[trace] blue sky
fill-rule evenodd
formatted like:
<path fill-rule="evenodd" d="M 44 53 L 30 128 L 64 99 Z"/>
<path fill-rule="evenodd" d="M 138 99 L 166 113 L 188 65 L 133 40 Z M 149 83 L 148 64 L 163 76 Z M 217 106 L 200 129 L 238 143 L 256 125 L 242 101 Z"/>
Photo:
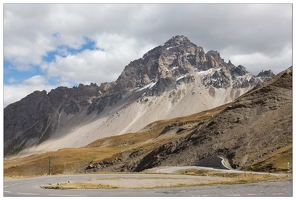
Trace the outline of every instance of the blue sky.
<path fill-rule="evenodd" d="M 4 84 L 11 84 L 20 83 L 29 78 L 38 75 L 46 76 L 46 72 L 43 70 L 37 65 L 31 65 L 29 70 L 18 70 L 14 68 L 13 63 L 8 60 L 4 60 Z M 101 49 L 95 47 L 95 41 L 91 40 L 90 38 L 84 37 L 85 41 L 85 43 L 81 45 L 81 47 L 77 49 L 69 47 L 65 45 L 62 45 L 58 46 L 56 50 L 54 50 L 46 52 L 46 55 L 42 57 L 42 61 L 50 63 L 55 61 L 55 57 L 58 56 L 65 57 L 69 55 L 76 55 L 86 50 L 86 49 L 91 50 L 91 51 L 96 49 L 101 50 Z M 53 85 L 58 84 L 53 80 L 55 79 L 48 78 L 49 84 Z"/>
<path fill-rule="evenodd" d="M 4 66 L 3 74 L 4 92 L 4 106 L 19 100 L 35 90 L 44 90 L 48 91 L 59 86 L 72 87 L 80 83 L 84 84 L 108 82 L 116 80 L 124 68 L 130 61 L 140 58 L 148 51 L 157 46 L 161 45 L 175 35 L 186 35 L 193 43 L 203 47 L 205 51 L 217 50 L 225 61 L 230 60 L 236 65 L 242 64 L 251 72 L 256 75 L 262 70 L 272 69 L 276 74 L 292 65 L 292 4 L 4 4 L 3 11 L 3 44 Z"/>

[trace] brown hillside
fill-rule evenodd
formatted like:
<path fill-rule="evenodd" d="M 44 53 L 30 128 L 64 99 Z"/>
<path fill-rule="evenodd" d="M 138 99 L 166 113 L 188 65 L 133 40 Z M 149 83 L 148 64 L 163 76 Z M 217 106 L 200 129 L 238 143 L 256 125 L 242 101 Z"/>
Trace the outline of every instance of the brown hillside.
<path fill-rule="evenodd" d="M 4 160 L 4 176 L 7 177 L 44 175 L 48 173 L 48 162 L 50 156 L 51 164 L 51 174 L 60 174 L 90 171 L 117 171 L 128 170 L 121 167 L 125 162 L 146 155 L 150 152 L 160 147 L 174 139 L 182 137 L 192 132 L 196 127 L 212 118 L 212 115 L 219 113 L 226 106 L 222 106 L 211 110 L 183 117 L 175 118 L 168 120 L 163 120 L 157 121 L 146 126 L 142 131 L 134 133 L 130 133 L 122 135 L 108 137 L 97 140 L 82 148 L 68 148 L 50 152 L 19 158 L 8 158 Z"/>
<path fill-rule="evenodd" d="M 139 161 L 135 167 L 135 169 L 140 171 L 150 167 L 164 165 L 193 165 L 198 161 L 203 158 L 214 155 L 222 156 L 228 159 L 233 168 L 243 169 L 262 159 L 267 157 L 283 148 L 291 148 L 292 140 L 292 68 L 290 68 L 277 79 L 273 83 L 244 95 L 227 108 L 187 136 L 186 137 L 177 139 L 153 151 L 148 155 Z M 275 170 L 285 170 L 277 168 L 275 164 L 269 163 L 269 167 L 253 168 L 258 170 L 262 169 Z M 292 161 L 291 153 L 286 160 Z"/>

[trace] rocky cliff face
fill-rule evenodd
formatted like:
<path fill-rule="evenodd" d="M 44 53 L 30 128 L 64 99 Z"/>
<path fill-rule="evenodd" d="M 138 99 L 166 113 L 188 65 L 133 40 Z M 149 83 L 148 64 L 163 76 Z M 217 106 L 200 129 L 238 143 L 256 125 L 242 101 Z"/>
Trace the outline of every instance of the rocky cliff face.
<path fill-rule="evenodd" d="M 98 94 L 99 88 L 95 83 L 87 86 L 81 84 L 77 87 L 70 88 L 64 87 L 59 87 L 47 93 L 46 91 L 36 91 L 17 102 L 9 105 L 4 110 L 4 151 L 6 155 L 14 154 L 17 153 L 26 147 L 39 144 L 47 140 L 52 135 L 62 126 L 61 119 L 65 116 L 70 119 L 89 105 L 89 99 Z"/>
<path fill-rule="evenodd" d="M 204 52 L 203 48 L 192 43 L 184 36 L 175 36 L 162 45 L 155 48 L 146 53 L 143 57 L 128 64 L 116 81 L 109 83 L 102 83 L 99 87 L 95 84 L 78 86 L 73 88 L 59 87 L 47 93 L 36 91 L 19 101 L 8 106 L 4 109 L 4 155 L 15 154 L 29 148 L 29 152 L 53 150 L 64 147 L 83 146 L 96 139 L 107 136 L 125 133 L 138 130 L 152 121 L 190 114 L 218 106 L 231 101 L 248 91 L 258 84 L 274 75 L 271 71 L 263 72 L 256 76 L 252 75 L 241 65 L 235 66 L 230 61 L 226 63 L 220 56 L 219 52 L 215 51 Z"/>
<path fill-rule="evenodd" d="M 202 82 L 204 86 L 213 86 L 217 88 L 225 87 L 223 88 L 231 87 L 233 82 L 235 82 L 236 87 L 247 87 L 259 82 L 252 74 L 248 72 L 244 66 L 240 65 L 237 67 L 230 62 L 226 63 L 220 56 L 219 52 L 212 50 L 206 53 L 204 51 L 202 47 L 197 46 L 189 41 L 185 36 L 175 36 L 168 41 L 163 45 L 153 49 L 147 53 L 141 58 L 130 63 L 124 70 L 116 82 L 117 89 L 130 91 L 132 89 L 137 87 L 140 88 L 145 86 L 151 83 L 155 83 L 163 79 L 169 78 L 179 80 L 184 77 L 192 76 L 196 72 L 201 72 L 204 76 Z M 275 76 L 271 71 L 262 71 L 257 77 L 267 78 Z"/>

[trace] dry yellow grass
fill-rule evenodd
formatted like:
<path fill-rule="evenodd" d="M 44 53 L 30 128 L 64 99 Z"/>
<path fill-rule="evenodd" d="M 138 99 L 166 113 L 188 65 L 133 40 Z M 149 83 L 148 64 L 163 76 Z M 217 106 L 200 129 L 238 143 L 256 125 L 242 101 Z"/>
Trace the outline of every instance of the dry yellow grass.
<path fill-rule="evenodd" d="M 263 181 L 275 181 L 280 180 L 287 179 L 287 175 L 285 173 L 281 176 L 277 176 L 269 174 L 261 174 L 245 172 L 246 173 L 235 173 L 223 172 L 208 170 L 199 169 L 195 170 L 191 170 L 182 173 L 187 175 L 206 176 L 212 176 L 225 177 L 229 179 L 225 180 L 221 180 L 213 182 L 217 184 L 234 184 L 253 183 Z"/>
<path fill-rule="evenodd" d="M 285 147 L 281 148 L 274 152 L 258 160 L 248 167 L 248 170 L 252 170 L 256 171 L 261 170 L 261 171 L 265 169 L 267 171 L 273 172 L 274 171 L 287 171 L 288 168 L 287 163 L 289 163 L 290 170 L 292 170 L 292 163 L 293 165 L 292 158 L 292 144 L 290 144 Z"/>
<path fill-rule="evenodd" d="M 96 184 L 84 182 L 75 182 L 73 183 L 63 183 L 51 185 L 47 185 L 41 186 L 39 187 L 46 189 L 114 189 L 118 187 L 108 185 L 100 184 Z"/>
<path fill-rule="evenodd" d="M 72 149 L 62 149 L 58 151 L 52 152 L 43 153 L 43 154 L 9 160 L 4 160 L 4 177 L 31 176 L 35 176 L 44 175 L 48 173 L 49 165 L 49 157 L 50 159 L 50 174 L 62 174 L 73 173 L 82 166 L 88 163 L 92 160 L 97 159 L 111 158 L 117 156 L 115 155 L 124 148 L 119 148 L 115 149 L 111 148 L 74 148 Z"/>

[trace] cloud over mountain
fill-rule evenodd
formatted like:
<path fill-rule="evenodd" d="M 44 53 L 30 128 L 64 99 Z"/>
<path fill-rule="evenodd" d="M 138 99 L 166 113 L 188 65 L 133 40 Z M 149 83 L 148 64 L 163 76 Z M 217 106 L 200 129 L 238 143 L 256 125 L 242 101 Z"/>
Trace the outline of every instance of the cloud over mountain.
<path fill-rule="evenodd" d="M 292 4 L 4 4 L 4 91 L 10 90 L 10 99 L 5 94 L 4 104 L 6 105 L 20 99 L 18 95 L 18 88 L 26 85 L 26 80 L 36 76 L 41 76 L 46 80 L 43 85 L 32 87 L 25 90 L 27 94 L 36 88 L 40 90 L 54 87 L 58 85 L 72 86 L 81 83 L 86 84 L 92 82 L 99 83 L 113 80 L 130 61 L 142 56 L 146 52 L 174 35 L 186 35 L 194 43 L 204 47 L 207 51 L 213 49 L 219 51 L 226 60 L 230 59 L 236 65 L 243 64 L 255 75 L 263 69 L 272 69 L 276 74 L 292 65 Z"/>

